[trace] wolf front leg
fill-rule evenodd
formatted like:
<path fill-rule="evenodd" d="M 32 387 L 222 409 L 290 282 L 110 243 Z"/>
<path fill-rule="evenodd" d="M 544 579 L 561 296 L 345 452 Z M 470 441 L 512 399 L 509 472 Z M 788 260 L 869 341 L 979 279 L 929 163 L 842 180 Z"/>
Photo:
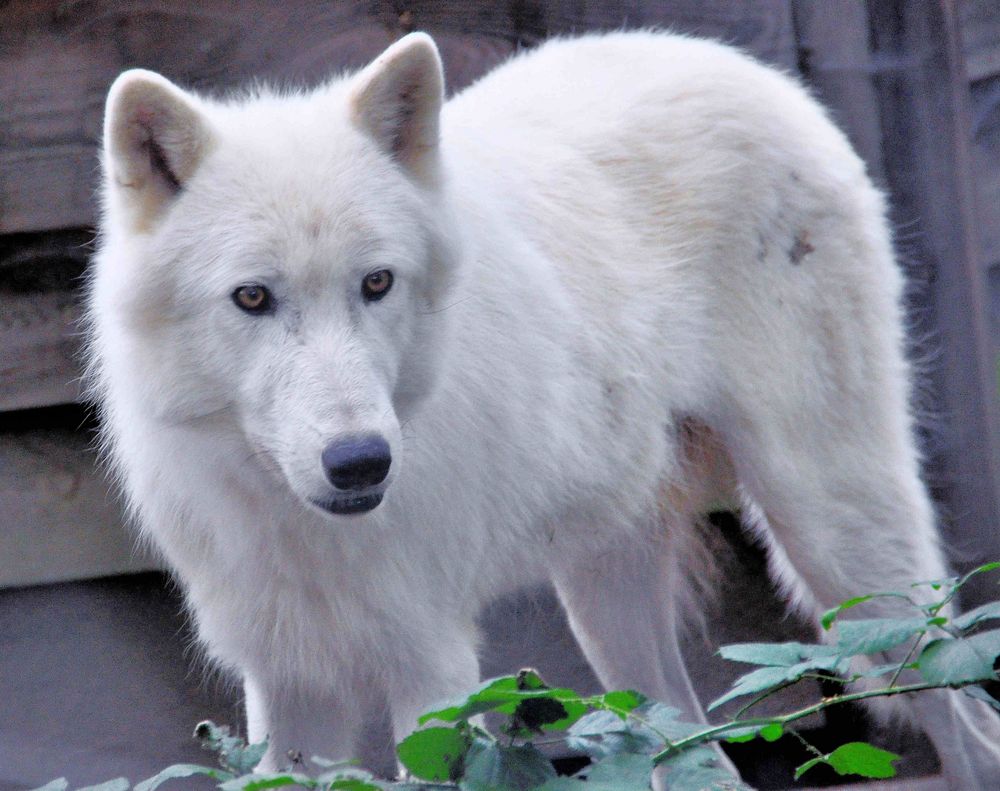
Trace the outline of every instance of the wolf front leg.
<path fill-rule="evenodd" d="M 420 716 L 471 692 L 479 681 L 479 663 L 476 651 L 477 638 L 475 628 L 471 624 L 466 628 L 457 628 L 451 632 L 443 628 L 432 634 L 413 638 L 391 661 L 386 670 L 386 685 L 395 739 L 397 743 L 420 727 L 418 723 Z"/>
<path fill-rule="evenodd" d="M 606 690 L 631 689 L 681 710 L 686 721 L 707 723 L 704 712 L 687 673 L 680 647 L 678 601 L 685 598 L 687 591 L 680 588 L 686 581 L 670 551 L 670 542 L 660 533 L 646 542 L 640 541 L 597 552 L 573 566 L 555 570 L 553 580 L 559 597 L 566 610 L 571 628 L 584 653 Z M 735 776 L 739 774 L 723 751 L 716 745 L 718 762 Z M 678 524 L 670 527 L 679 529 L 691 527 Z M 663 784 L 656 778 L 657 789 Z"/>
<path fill-rule="evenodd" d="M 349 684 L 335 693 L 313 690 L 288 689 L 262 676 L 244 675 L 244 685 L 248 738 L 252 744 L 268 740 L 268 748 L 256 771 L 261 772 L 277 771 L 293 763 L 298 756 L 307 759 L 317 756 L 332 760 L 352 760 L 358 757 L 359 739 L 362 727 L 368 718 L 372 698 L 371 689 L 362 684 Z"/>

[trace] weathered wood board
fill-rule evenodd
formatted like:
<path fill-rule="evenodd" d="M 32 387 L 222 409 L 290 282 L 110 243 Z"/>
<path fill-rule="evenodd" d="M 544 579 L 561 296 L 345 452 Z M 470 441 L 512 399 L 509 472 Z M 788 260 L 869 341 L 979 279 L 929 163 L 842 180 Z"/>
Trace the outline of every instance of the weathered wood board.
<path fill-rule="evenodd" d="M 1000 4 L 995 0 L 962 0 L 955 4 L 960 18 L 967 72 L 970 80 L 974 82 L 983 78 L 1000 74 Z"/>
<path fill-rule="evenodd" d="M 0 380 L 0 412 L 66 403 L 77 399 L 80 393 L 78 365 L 79 309 L 81 277 L 85 269 L 90 237 L 88 232 L 59 233 L 0 237 Z"/>
<path fill-rule="evenodd" d="M 97 470 L 89 439 L 84 433 L 68 429 L 5 430 L 0 443 L 0 588 L 5 587 L 87 578 L 153 568 L 155 564 L 149 555 L 138 550 L 123 526 L 121 510 L 102 475 Z"/>
<path fill-rule="evenodd" d="M 869 4 L 873 74 L 883 135 L 883 156 L 892 205 L 891 220 L 904 231 L 898 245 L 918 288 L 922 325 L 917 329 L 933 337 L 930 349 L 936 358 L 929 378 L 935 390 L 935 410 L 941 421 L 931 459 L 936 463 L 932 479 L 947 505 L 944 542 L 957 550 L 956 564 L 961 568 L 998 556 L 1000 548 L 996 525 L 1000 523 L 1000 458 L 995 347 L 988 315 L 988 294 L 977 227 L 969 87 L 956 3 L 911 3 L 906 0 L 882 0 Z M 967 602 L 979 602 L 994 595 L 984 580 L 974 580 L 965 590 Z"/>
<path fill-rule="evenodd" d="M 72 1 L 28 0 L 0 6 L 0 233 L 80 227 L 92 224 L 95 217 L 94 191 L 103 100 L 109 84 L 121 70 L 131 67 L 152 68 L 187 86 L 216 92 L 258 79 L 281 84 L 312 84 L 341 69 L 360 67 L 402 33 L 419 28 L 433 32 L 441 47 L 451 90 L 463 87 L 521 46 L 535 44 L 551 33 L 661 24 L 737 42 L 782 65 L 794 66 L 794 40 L 787 0 L 730 0 L 709 4 L 686 0 L 679 2 L 568 2 L 428 0 L 413 2 L 321 2 L 317 0 L 290 0 L 279 5 L 259 0 L 204 3 L 193 0 Z"/>

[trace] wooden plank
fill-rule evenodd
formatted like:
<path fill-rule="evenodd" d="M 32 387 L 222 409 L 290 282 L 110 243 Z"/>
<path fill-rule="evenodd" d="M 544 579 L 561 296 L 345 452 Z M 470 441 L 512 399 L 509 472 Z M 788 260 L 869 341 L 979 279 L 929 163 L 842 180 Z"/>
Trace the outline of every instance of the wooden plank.
<path fill-rule="evenodd" d="M 991 76 L 1000 75 L 1000 8 L 997 4 L 997 0 L 963 0 L 957 4 L 963 49 L 967 65 L 967 73 L 970 80 L 975 81 Z"/>
<path fill-rule="evenodd" d="M 988 266 L 1000 266 L 1000 75 L 975 82 L 971 88 L 974 179 L 977 192 L 978 232 L 984 263 Z M 1000 323 L 1000 313 L 997 318 Z"/>
<path fill-rule="evenodd" d="M 89 233 L 70 233 L 0 237 L 0 350 L 0 411 L 14 410 L 65 403 L 76 400 L 79 395 L 78 349 L 79 285 L 88 252 Z"/>
<path fill-rule="evenodd" d="M 971 126 L 968 86 L 960 44 L 955 4 L 949 0 L 915 3 L 904 0 L 868 2 L 875 83 L 881 114 L 886 174 L 891 191 L 895 224 L 906 231 L 901 246 L 905 258 L 913 261 L 913 272 L 922 276 L 934 346 L 940 350 L 932 374 L 944 426 L 937 432 L 942 444 L 936 454 L 944 475 L 936 483 L 946 502 L 946 545 L 958 548 L 961 568 L 1000 557 L 1000 502 L 1000 444 L 993 347 L 987 315 L 988 302 L 984 273 L 974 229 L 976 221 L 972 185 Z M 995 596 L 991 583 L 975 579 L 967 589 L 966 605 Z"/>
<path fill-rule="evenodd" d="M 787 0 L 729 0 L 708 5 L 693 0 L 593 2 L 573 0 L 493 2 L 453 0 L 420 0 L 411 3 L 346 1 L 290 0 L 279 7 L 264 0 L 230 0 L 208 4 L 192 0 L 62 2 L 58 0 L 27 0 L 0 6 L 0 127 L 5 129 L 0 156 L 0 233 L 87 226 L 95 220 L 93 196 L 103 101 L 108 85 L 122 69 L 139 66 L 154 69 L 185 85 L 208 90 L 225 89 L 258 78 L 285 84 L 311 84 L 340 69 L 360 67 L 400 34 L 419 27 L 438 37 L 452 90 L 461 88 L 520 46 L 534 44 L 551 33 L 626 26 L 665 25 L 738 43 L 779 64 L 794 66 L 794 42 Z"/>
<path fill-rule="evenodd" d="M 3 298 L 0 302 L 0 348 L 4 349 L 0 362 L 0 410 L 17 410 L 66 403 L 77 400 L 80 394 L 78 384 L 78 367 L 75 360 L 76 348 L 73 338 L 77 309 L 74 293 L 63 291 Z"/>
<path fill-rule="evenodd" d="M 714 38 L 745 48 L 765 60 L 792 69 L 796 63 L 795 39 L 789 0 L 717 0 L 709 4 L 698 0 L 613 0 L 609 2 L 570 0 L 550 0 L 543 2 L 507 3 L 520 43 L 533 44 L 551 35 L 577 34 L 594 30 L 613 30 L 625 28 L 661 28 Z"/>
<path fill-rule="evenodd" d="M 333 3 L 299 0 L 277 7 L 263 0 L 243 0 L 205 4 L 192 0 L 67 3 L 56 0 L 3 4 L 0 19 L 0 124 L 6 130 L 0 156 L 0 233 L 91 225 L 95 216 L 93 198 L 103 101 L 109 83 L 122 69 L 139 66 L 156 70 L 185 85 L 206 90 L 226 89 L 258 78 L 281 84 L 313 84 L 338 70 L 361 67 L 404 31 L 405 18 L 388 27 L 370 2 Z M 445 31 L 440 42 L 453 87 L 459 87 L 514 50 L 509 41 L 468 41 Z"/>
<path fill-rule="evenodd" d="M 864 5 L 853 1 L 816 3 L 811 0 L 794 0 L 792 7 L 798 47 L 798 68 L 801 75 L 810 85 L 867 164 L 871 175 L 881 185 L 885 180 L 882 153 L 882 140 L 876 96 L 871 74 L 871 62 L 868 44 L 868 16 Z"/>
<path fill-rule="evenodd" d="M 0 433 L 0 514 L 4 515 L 0 535 L 0 587 L 7 587 L 56 582 L 150 569 L 156 566 L 150 556 L 135 550 L 133 541 L 123 528 L 121 511 L 96 467 L 88 436 L 71 428 L 11 429 L 12 418 L 8 415 L 4 420 L 6 430 Z"/>

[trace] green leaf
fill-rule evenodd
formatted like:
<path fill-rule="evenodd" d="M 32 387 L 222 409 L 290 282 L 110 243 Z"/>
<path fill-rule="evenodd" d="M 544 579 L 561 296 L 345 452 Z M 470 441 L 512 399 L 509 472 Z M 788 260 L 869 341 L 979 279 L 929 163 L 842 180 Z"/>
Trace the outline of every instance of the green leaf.
<path fill-rule="evenodd" d="M 727 732 L 725 736 L 725 741 L 732 743 L 743 743 L 751 741 L 758 736 L 762 737 L 765 741 L 772 742 L 780 739 L 783 734 L 783 728 L 781 724 L 776 722 L 760 725 L 754 725 L 737 728 Z"/>
<path fill-rule="evenodd" d="M 183 778 L 199 775 L 207 776 L 215 780 L 224 781 L 232 779 L 232 774 L 220 769 L 191 764 L 175 764 L 164 769 L 154 776 L 139 783 L 134 787 L 134 791 L 152 791 L 168 780 Z"/>
<path fill-rule="evenodd" d="M 870 594 L 852 598 L 845 601 L 824 613 L 821 618 L 821 623 L 824 630 L 829 630 L 841 612 L 868 601 L 874 598 L 874 594 Z"/>
<path fill-rule="evenodd" d="M 756 738 L 760 730 L 758 726 L 748 726 L 743 728 L 735 729 L 725 736 L 725 741 L 732 743 L 744 743 L 749 742 Z"/>
<path fill-rule="evenodd" d="M 666 769 L 666 785 L 672 791 L 752 791 L 752 789 L 718 764 L 716 753 L 706 745 L 685 750 L 665 760 L 660 764 Z"/>
<path fill-rule="evenodd" d="M 997 679 L 992 666 L 1000 652 L 1000 630 L 992 630 L 968 637 L 960 638 L 946 638 L 933 641 L 924 648 L 917 662 L 920 673 L 925 681 L 932 684 L 948 685 Z"/>
<path fill-rule="evenodd" d="M 662 750 L 666 742 L 680 739 L 700 730 L 705 726 L 679 720 L 680 710 L 652 701 L 646 701 L 632 711 L 624 722 L 615 712 L 604 710 L 595 711 L 582 718 L 570 728 L 566 740 L 568 746 L 598 759 L 622 753 L 649 754 Z"/>
<path fill-rule="evenodd" d="M 236 744 L 228 745 L 222 754 L 225 766 L 238 775 L 252 772 L 261 761 L 268 747 L 267 741 L 246 745 L 241 738 Z"/>
<path fill-rule="evenodd" d="M 585 753 L 595 759 L 621 753 L 635 753 L 654 752 L 662 745 L 662 741 L 650 733 L 636 733 L 633 724 L 624 722 L 614 711 L 599 710 L 589 714 L 582 718 L 570 728 L 566 737 L 566 744 L 572 749 Z"/>
<path fill-rule="evenodd" d="M 826 762 L 840 775 L 854 774 L 872 778 L 888 778 L 896 775 L 896 769 L 893 765 L 894 761 L 899 760 L 900 756 L 896 754 L 873 746 L 864 742 L 853 742 L 840 746 L 826 757 Z"/>
<path fill-rule="evenodd" d="M 760 736 L 767 742 L 774 742 L 781 738 L 783 734 L 783 728 L 781 723 L 774 722 L 763 726 L 760 731 Z"/>
<path fill-rule="evenodd" d="M 570 689 L 560 688 L 536 688 L 532 686 L 537 675 L 533 674 L 526 676 L 505 676 L 484 682 L 471 694 L 447 707 L 426 713 L 419 718 L 418 722 L 422 725 L 433 719 L 449 722 L 464 720 L 481 713 L 496 711 L 506 714 L 513 714 L 518 704 L 527 699 L 548 698 L 559 701 L 565 705 L 575 702 L 582 703 L 581 695 Z"/>
<path fill-rule="evenodd" d="M 592 787 L 583 780 L 572 777 L 559 776 L 551 779 L 541 785 L 536 787 L 533 791 L 595 791 Z"/>
<path fill-rule="evenodd" d="M 115 779 L 107 781 L 97 784 L 80 788 L 76 791 L 128 791 L 131 785 L 128 779 L 124 777 L 120 777 Z"/>
<path fill-rule="evenodd" d="M 953 619 L 954 625 L 963 630 L 967 630 L 984 621 L 989 620 L 1000 619 L 1000 601 L 993 601 L 985 604 L 958 616 Z"/>
<path fill-rule="evenodd" d="M 606 693 L 592 700 L 592 706 L 606 708 L 618 714 L 623 720 L 629 712 L 646 702 L 647 698 L 640 693 L 630 690 L 619 690 Z"/>
<path fill-rule="evenodd" d="M 819 764 L 827 764 L 826 757 L 822 756 L 823 757 L 815 757 L 807 761 L 796 768 L 794 776 L 794 780 L 798 780 L 803 774 Z"/>
<path fill-rule="evenodd" d="M 396 791 L 455 791 L 456 786 L 451 783 L 443 784 L 435 783 L 413 782 L 396 782 L 384 787 Z"/>
<path fill-rule="evenodd" d="M 386 786 L 375 779 L 371 773 L 366 770 L 350 765 L 352 762 L 343 761 L 337 762 L 319 759 L 328 770 L 315 777 L 320 787 L 338 791 L 382 791 Z M 311 760 L 315 763 L 319 763 L 314 756 Z"/>
<path fill-rule="evenodd" d="M 325 761 L 329 769 L 315 777 L 320 785 L 332 784 L 332 788 L 344 788 L 353 789 L 354 786 L 342 784 L 349 783 L 358 783 L 367 784 L 375 788 L 382 787 L 368 771 L 349 765 L 349 762 L 339 762 Z M 312 762 L 317 762 L 314 757 Z M 365 786 L 357 786 L 361 789 Z"/>
<path fill-rule="evenodd" d="M 276 773 L 253 773 L 234 778 L 219 785 L 220 791 L 262 791 L 269 789 L 290 786 L 299 786 L 305 788 L 318 788 L 318 782 L 309 776 L 300 773 L 282 772 Z"/>
<path fill-rule="evenodd" d="M 884 779 L 895 776 L 897 771 L 892 762 L 899 760 L 900 756 L 873 746 L 864 742 L 852 742 L 841 746 L 829 754 L 813 758 L 799 766 L 795 772 L 795 780 L 799 779 L 804 773 L 820 763 L 828 764 L 840 775 L 854 774 L 870 778 Z"/>
<path fill-rule="evenodd" d="M 384 786 L 375 784 L 367 781 L 356 778 L 343 778 L 345 779 L 335 780 L 325 786 L 328 791 L 383 791 Z"/>
<path fill-rule="evenodd" d="M 512 716 L 513 730 L 517 731 L 522 727 L 531 732 L 558 730 L 565 730 L 588 712 L 588 707 L 581 702 L 572 700 L 562 701 L 548 697 L 538 697 L 519 701 Z"/>
<path fill-rule="evenodd" d="M 517 688 L 521 690 L 534 690 L 547 689 L 548 687 L 537 672 L 531 668 L 526 668 L 519 671 L 515 677 Z"/>
<path fill-rule="evenodd" d="M 557 776 L 550 761 L 532 745 L 506 746 L 493 742 L 478 740 L 469 752 L 464 773 L 459 784 L 461 791 L 529 791 Z"/>
<path fill-rule="evenodd" d="M 66 791 L 69 785 L 68 780 L 64 777 L 55 779 L 38 788 L 31 790 L 34 791 Z"/>
<path fill-rule="evenodd" d="M 737 679 L 729 691 L 709 704 L 706 710 L 711 711 L 737 697 L 760 693 L 787 682 L 798 680 L 805 673 L 814 668 L 811 663 L 802 663 L 789 667 L 762 667 Z"/>
<path fill-rule="evenodd" d="M 625 753 L 609 757 L 592 765 L 587 772 L 586 791 L 650 791 L 653 764 L 650 756 Z"/>
<path fill-rule="evenodd" d="M 432 781 L 453 781 L 461 777 L 466 755 L 472 743 L 468 735 L 460 730 L 446 727 L 432 727 L 416 731 L 397 745 L 397 754 L 401 763 L 410 773 L 419 778 Z"/>
<path fill-rule="evenodd" d="M 202 742 L 202 746 L 219 754 L 219 759 L 223 766 L 237 776 L 248 774 L 257 766 L 267 749 L 267 741 L 248 745 L 244 739 L 229 735 L 229 727 L 217 725 L 211 721 L 202 721 L 195 727 L 194 737 Z"/>
<path fill-rule="evenodd" d="M 865 655 L 888 650 L 901 644 L 927 631 L 927 617 L 909 617 L 907 618 L 884 618 L 857 620 L 842 620 L 838 622 L 838 633 L 837 648 L 843 656 Z"/>
<path fill-rule="evenodd" d="M 633 732 L 642 732 L 645 736 L 655 739 L 662 747 L 663 737 L 671 741 L 684 738 L 702 729 L 704 725 L 685 721 L 678 718 L 683 714 L 680 710 L 655 701 L 648 701 L 632 712 Z"/>
<path fill-rule="evenodd" d="M 839 652 L 834 647 L 820 644 L 804 644 L 797 642 L 787 642 L 783 643 L 749 643 L 723 645 L 718 652 L 723 658 L 732 661 L 767 666 L 789 667 L 810 659 L 836 656 Z"/>

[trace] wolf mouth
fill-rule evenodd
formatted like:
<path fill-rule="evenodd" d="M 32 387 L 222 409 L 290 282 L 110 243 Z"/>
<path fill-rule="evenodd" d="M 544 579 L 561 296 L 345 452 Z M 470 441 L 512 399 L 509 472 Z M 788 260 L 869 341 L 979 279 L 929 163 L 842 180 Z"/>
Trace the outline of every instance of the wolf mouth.
<path fill-rule="evenodd" d="M 380 504 L 383 498 L 383 493 L 374 493 L 361 496 L 334 498 L 323 500 L 312 500 L 313 504 L 326 512 L 340 515 L 362 513 L 372 510 Z"/>

